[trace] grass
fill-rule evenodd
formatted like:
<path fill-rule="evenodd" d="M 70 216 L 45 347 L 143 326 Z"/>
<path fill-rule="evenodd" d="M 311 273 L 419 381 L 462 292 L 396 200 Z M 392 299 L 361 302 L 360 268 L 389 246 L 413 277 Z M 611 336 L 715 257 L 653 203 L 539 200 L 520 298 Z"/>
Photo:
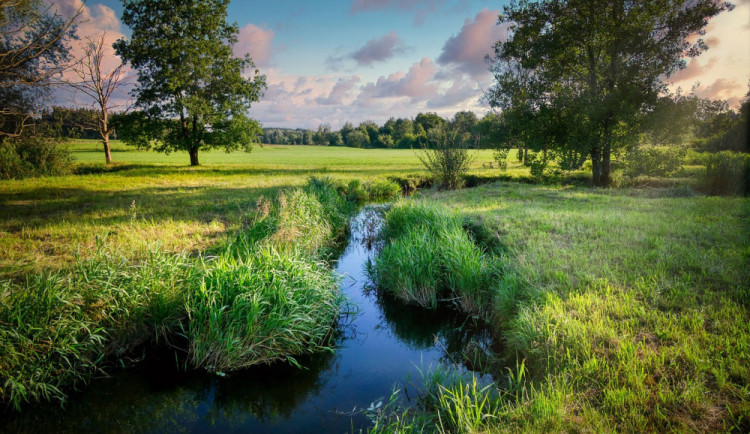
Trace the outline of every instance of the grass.
<path fill-rule="evenodd" d="M 475 408 L 467 405 L 445 430 L 451 432 L 502 431 L 575 431 L 579 429 L 629 431 L 748 431 L 750 420 L 750 290 L 746 282 L 750 281 L 750 200 L 743 198 L 719 198 L 696 195 L 686 188 L 602 190 L 571 186 L 535 186 L 501 183 L 470 190 L 426 194 L 432 207 L 441 207 L 463 217 L 474 241 L 485 249 L 485 257 L 501 270 L 485 290 L 492 301 L 485 316 L 495 327 L 495 333 L 505 344 L 506 365 L 523 364 L 526 374 L 521 395 L 504 396 L 508 384 L 498 383 L 495 410 L 486 413 L 497 422 L 479 427 L 467 421 L 476 419 Z M 444 401 L 425 400 L 424 411 L 407 418 L 397 412 L 380 421 L 396 431 L 429 417 L 433 427 L 446 422 L 442 415 L 460 408 L 454 403 L 468 393 L 473 403 L 484 400 L 481 389 L 446 387 Z M 422 201 L 402 205 L 420 211 Z"/>
<path fill-rule="evenodd" d="M 102 245 L 94 257 L 78 259 L 70 269 L 27 274 L 25 279 L 3 280 L 0 314 L 0 400 L 19 408 L 26 403 L 54 400 L 64 402 L 69 389 L 84 383 L 96 373 L 126 359 L 141 344 L 167 344 L 186 354 L 189 366 L 215 372 L 224 372 L 278 360 L 294 361 L 295 356 L 330 349 L 330 337 L 339 317 L 344 299 L 338 291 L 337 277 L 324 261 L 344 234 L 354 205 L 347 201 L 331 180 L 313 178 L 307 187 L 280 191 L 273 197 L 259 203 L 258 209 L 248 216 L 248 227 L 207 255 L 174 254 L 155 246 L 141 260 L 133 262 Z"/>
<path fill-rule="evenodd" d="M 309 176 L 329 176 L 345 182 L 356 180 L 374 182 L 388 177 L 422 173 L 422 166 L 412 150 L 357 149 L 336 147 L 291 147 L 272 146 L 256 147 L 251 153 L 214 151 L 201 153 L 202 167 L 189 167 L 186 154 L 177 153 L 168 155 L 136 150 L 113 141 L 113 159 L 117 164 L 105 171 L 98 141 L 74 141 L 71 146 L 75 160 L 86 167 L 88 174 L 0 182 L 0 250 L 0 277 L 20 277 L 30 272 L 59 269 L 74 262 L 76 254 L 89 258 L 96 250 L 97 240 L 102 240 L 113 250 L 134 260 L 144 257 L 155 240 L 168 252 L 201 252 L 223 242 L 227 236 L 247 227 L 247 214 L 252 212 L 261 197 L 270 198 L 278 189 L 303 186 Z M 475 166 L 476 172 L 491 174 L 492 170 L 481 168 L 481 164 L 492 159 L 491 151 L 478 151 Z M 519 174 L 526 169 L 518 167 Z"/>
<path fill-rule="evenodd" d="M 402 201 L 397 203 L 386 213 L 383 233 L 386 243 L 373 264 L 369 268 L 371 276 L 381 290 L 390 292 L 407 303 L 412 303 L 425 307 L 436 308 L 439 300 L 449 299 L 469 313 L 479 313 L 483 311 L 487 300 L 484 289 L 492 279 L 492 268 L 480 249 L 463 229 L 460 216 L 432 203 Z"/>
<path fill-rule="evenodd" d="M 425 191 L 419 199 L 400 202 L 389 211 L 386 237 L 391 240 L 374 266 L 375 277 L 408 301 L 430 305 L 446 299 L 488 321 L 505 347 L 495 385 L 452 369 L 425 375 L 421 405 L 415 409 L 401 409 L 396 398 L 374 416 L 374 431 L 490 432 L 495 431 L 750 431 L 750 267 L 750 198 L 705 197 L 691 187 L 689 179 L 704 171 L 695 154 L 672 178 L 632 180 L 622 184 L 649 188 L 593 189 L 578 185 L 548 185 L 499 182 L 454 192 Z M 163 156 L 114 144 L 116 165 L 104 170 L 96 141 L 79 141 L 71 144 L 80 175 L 0 182 L 0 373 L 3 400 L 19 405 L 42 400 L 64 400 L 67 392 L 146 342 L 170 343 L 185 350 L 191 365 L 218 372 L 260 362 L 292 359 L 300 352 L 322 349 L 339 299 L 330 289 L 336 280 L 322 261 L 330 258 L 353 204 L 395 194 L 395 186 L 382 180 L 392 175 L 408 182 L 423 171 L 413 151 L 268 146 L 246 153 L 202 152 L 202 167 L 188 168 L 186 155 Z M 492 152 L 478 151 L 467 184 L 474 186 L 500 177 L 529 182 L 528 170 L 511 159 L 505 175 L 490 167 Z"/>

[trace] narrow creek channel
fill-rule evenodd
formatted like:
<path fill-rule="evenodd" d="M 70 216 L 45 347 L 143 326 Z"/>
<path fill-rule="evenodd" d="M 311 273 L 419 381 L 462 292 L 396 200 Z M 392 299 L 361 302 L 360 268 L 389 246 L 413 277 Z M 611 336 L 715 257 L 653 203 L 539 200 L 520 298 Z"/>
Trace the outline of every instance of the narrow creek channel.
<path fill-rule="evenodd" d="M 282 363 L 259 367 L 225 377 L 178 370 L 173 356 L 149 356 L 150 362 L 94 381 L 81 392 L 72 394 L 64 409 L 54 405 L 26 409 L 20 414 L 0 414 L 0 432 L 274 432 L 315 432 L 338 433 L 365 430 L 371 423 L 362 410 L 380 400 L 387 400 L 396 384 L 405 385 L 409 379 L 417 383 L 421 382 L 420 371 L 441 363 L 456 363 L 469 342 L 484 346 L 488 344 L 489 334 L 463 315 L 447 308 L 431 311 L 404 305 L 371 289 L 365 267 L 377 252 L 376 235 L 383 222 L 379 207 L 366 207 L 351 221 L 351 236 L 348 245 L 335 264 L 336 271 L 342 275 L 341 289 L 358 312 L 343 321 L 336 351 L 298 359 L 304 370 Z M 417 391 L 408 389 L 406 396 L 414 399 Z"/>

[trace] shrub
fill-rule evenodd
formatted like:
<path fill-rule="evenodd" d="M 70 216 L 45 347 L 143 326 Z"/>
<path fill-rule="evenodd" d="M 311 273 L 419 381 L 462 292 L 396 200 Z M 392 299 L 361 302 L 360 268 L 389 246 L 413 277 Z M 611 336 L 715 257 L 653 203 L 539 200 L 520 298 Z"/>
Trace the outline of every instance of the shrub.
<path fill-rule="evenodd" d="M 420 160 L 436 182 L 439 187 L 445 189 L 457 189 L 462 187 L 464 182 L 464 176 L 468 170 L 473 159 L 460 136 L 456 133 L 442 134 L 435 142 L 435 147 L 431 149 L 424 149 L 419 156 Z"/>
<path fill-rule="evenodd" d="M 0 179 L 18 179 L 36 176 L 51 175 L 60 175 L 68 173 L 71 167 L 71 158 L 69 150 L 53 140 L 39 137 L 25 137 L 21 139 L 4 141 L 0 146 Z"/>
<path fill-rule="evenodd" d="M 702 176 L 700 183 L 700 189 L 708 194 L 717 195 L 748 195 L 750 192 L 750 154 L 723 151 L 718 153 L 708 155 L 705 159 L 706 169 Z"/>
<path fill-rule="evenodd" d="M 659 177 L 664 177 L 672 175 L 682 166 L 683 160 L 686 155 L 686 150 L 681 148 L 671 147 L 638 147 L 626 154 L 624 161 L 625 165 L 625 174 L 630 177 L 646 176 Z"/>

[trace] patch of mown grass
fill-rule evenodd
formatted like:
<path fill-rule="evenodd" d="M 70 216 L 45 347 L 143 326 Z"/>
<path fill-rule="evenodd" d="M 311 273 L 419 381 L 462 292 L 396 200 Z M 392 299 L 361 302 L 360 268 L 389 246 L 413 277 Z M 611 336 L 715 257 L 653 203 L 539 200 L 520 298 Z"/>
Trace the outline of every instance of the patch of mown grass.
<path fill-rule="evenodd" d="M 505 346 L 506 365 L 523 364 L 527 371 L 521 394 L 508 396 L 505 375 L 496 375 L 499 396 L 495 396 L 497 411 L 488 412 L 489 424 L 482 427 L 466 422 L 454 426 L 443 416 L 457 409 L 456 405 L 431 398 L 407 415 L 396 412 L 379 423 L 390 431 L 417 425 L 444 432 L 605 430 L 610 431 L 724 431 L 747 432 L 750 428 L 750 294 L 747 283 L 750 279 L 750 200 L 743 198 L 721 198 L 682 194 L 685 188 L 604 190 L 567 186 L 535 186 L 499 183 L 471 190 L 429 193 L 429 198 L 461 216 L 474 241 L 485 248 L 499 270 L 489 286 L 491 306 L 487 315 Z M 461 396 L 461 390 L 470 390 L 471 402 L 482 402 L 484 394 L 467 388 L 453 390 L 446 396 Z M 410 206 L 420 208 L 421 201 Z"/>
<path fill-rule="evenodd" d="M 92 258 L 80 258 L 70 270 L 29 274 L 25 280 L 1 281 L 0 331 L 0 400 L 19 408 L 22 404 L 51 400 L 64 402 L 67 390 L 84 383 L 96 373 L 125 358 L 139 345 L 167 344 L 186 354 L 189 366 L 215 372 L 232 371 L 256 364 L 284 360 L 294 362 L 296 356 L 327 349 L 343 302 L 334 272 L 323 262 L 343 235 L 354 205 L 328 183 L 312 179 L 307 187 L 279 192 L 273 200 L 262 201 L 249 219 L 246 229 L 207 255 L 173 254 L 156 245 L 137 263 L 102 246 Z"/>

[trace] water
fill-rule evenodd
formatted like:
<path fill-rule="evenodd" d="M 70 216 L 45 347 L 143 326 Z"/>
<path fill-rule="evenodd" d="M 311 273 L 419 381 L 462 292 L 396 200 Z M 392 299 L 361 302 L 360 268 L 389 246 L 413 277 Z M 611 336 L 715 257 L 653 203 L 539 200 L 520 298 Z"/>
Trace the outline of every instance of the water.
<path fill-rule="evenodd" d="M 404 305 L 370 289 L 364 265 L 377 253 L 376 234 L 382 223 L 378 208 L 368 207 L 353 220 L 349 244 L 336 263 L 336 271 L 343 275 L 341 288 L 357 309 L 357 314 L 343 318 L 337 351 L 298 359 L 304 370 L 283 363 L 255 368 L 223 378 L 202 373 L 185 373 L 175 369 L 175 361 L 170 355 L 148 354 L 149 364 L 94 381 L 81 393 L 73 394 L 63 410 L 53 405 L 27 409 L 19 416 L 6 414 L 0 428 L 4 432 L 253 432 L 313 432 L 340 433 L 367 428 L 371 423 L 362 410 L 381 399 L 387 399 L 396 385 L 407 387 L 405 397 L 413 399 L 418 392 L 408 381 L 421 382 L 420 372 L 440 363 L 458 363 L 461 352 L 470 341 L 481 346 L 488 346 L 488 334 L 466 317 L 446 308 L 430 311 Z"/>

